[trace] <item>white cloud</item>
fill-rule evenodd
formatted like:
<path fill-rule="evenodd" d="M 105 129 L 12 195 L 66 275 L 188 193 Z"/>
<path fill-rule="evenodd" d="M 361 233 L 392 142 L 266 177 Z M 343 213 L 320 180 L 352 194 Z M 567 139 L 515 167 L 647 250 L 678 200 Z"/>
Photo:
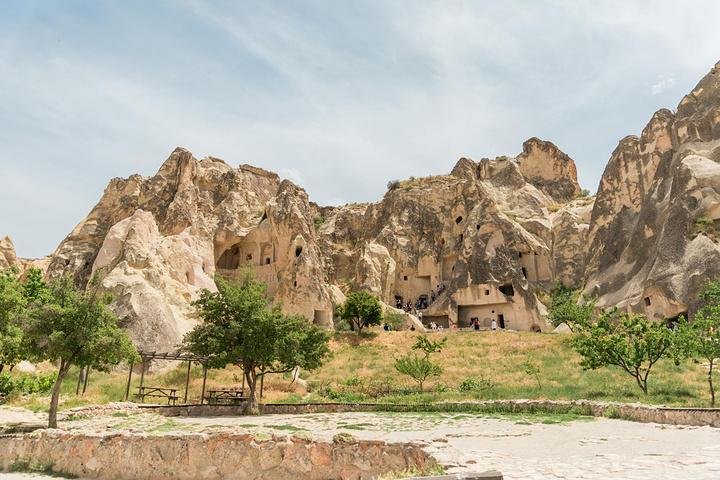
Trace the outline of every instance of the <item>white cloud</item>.
<path fill-rule="evenodd" d="M 676 81 L 671 77 L 664 75 L 660 75 L 657 82 L 651 87 L 651 91 L 652 95 L 657 95 L 666 91 L 670 89 L 676 85 Z"/>
<path fill-rule="evenodd" d="M 281 176 L 288 179 L 297 185 L 301 187 L 305 186 L 305 182 L 297 168 L 292 167 L 290 168 L 282 168 L 280 171 Z"/>

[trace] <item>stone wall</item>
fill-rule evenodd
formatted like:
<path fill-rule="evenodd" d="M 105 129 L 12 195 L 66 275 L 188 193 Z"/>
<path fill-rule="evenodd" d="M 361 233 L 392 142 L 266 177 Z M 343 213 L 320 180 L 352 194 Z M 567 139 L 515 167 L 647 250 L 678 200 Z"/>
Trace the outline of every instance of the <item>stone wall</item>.
<path fill-rule="evenodd" d="M 337 413 L 359 411 L 447 411 L 451 412 L 470 411 L 547 412 L 571 412 L 598 417 L 610 416 L 637 422 L 695 426 L 706 426 L 720 427 L 720 408 L 674 408 L 661 406 L 580 400 L 570 401 L 536 400 L 497 400 L 482 402 L 443 403 L 424 405 L 353 404 L 347 403 L 297 404 L 260 404 L 260 413 L 265 414 L 288 414 Z M 126 403 L 116 403 L 98 406 L 80 407 L 62 412 L 61 415 L 72 415 L 76 417 L 110 415 L 114 413 L 125 413 L 129 414 L 150 411 L 167 417 L 178 416 L 203 417 L 214 416 L 234 416 L 242 414 L 242 406 L 214 405 L 181 405 L 173 406 Z"/>
<path fill-rule="evenodd" d="M 172 433 L 156 436 L 140 433 L 70 433 L 59 430 L 43 430 L 31 434 L 0 436 L 0 467 L 6 470 L 15 462 L 24 460 L 43 465 L 51 464 L 54 471 L 76 475 L 84 478 L 113 479 L 273 479 L 345 479 L 359 480 L 377 478 L 379 474 L 406 469 L 411 466 L 423 467 L 427 462 L 435 462 L 415 444 L 388 444 L 382 441 L 358 441 L 342 438 L 330 443 L 289 436 L 219 433 L 210 435 Z"/>

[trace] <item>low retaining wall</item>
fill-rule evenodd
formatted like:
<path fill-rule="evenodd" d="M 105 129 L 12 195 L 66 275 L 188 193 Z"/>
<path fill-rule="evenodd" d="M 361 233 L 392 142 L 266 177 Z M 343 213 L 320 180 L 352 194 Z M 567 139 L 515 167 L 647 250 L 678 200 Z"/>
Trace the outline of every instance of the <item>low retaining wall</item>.
<path fill-rule="evenodd" d="M 342 403 L 304 404 L 260 404 L 260 412 L 264 414 L 303 414 L 314 413 L 368 411 L 437 411 L 460 412 L 464 411 L 489 412 L 569 412 L 597 417 L 606 416 L 645 423 L 656 423 L 678 425 L 720 427 L 720 409 L 688 408 L 675 408 L 613 402 L 603 402 L 580 400 L 574 401 L 526 400 L 499 400 L 497 401 L 449 403 L 422 405 L 354 404 Z M 130 414 L 149 411 L 170 417 L 175 416 L 203 417 L 214 416 L 233 416 L 242 414 L 242 406 L 214 405 L 183 405 L 173 406 L 126 403 L 116 403 L 100 406 L 80 407 L 62 412 L 63 416 L 73 415 L 78 417 L 108 415 L 115 413 L 125 413 Z"/>
<path fill-rule="evenodd" d="M 336 479 L 359 480 L 375 478 L 380 474 L 401 470 L 414 466 L 421 468 L 428 462 L 435 462 L 416 444 L 386 443 L 381 441 L 321 442 L 290 436 L 265 436 L 245 434 L 168 434 L 160 436 L 130 433 L 69 433 L 58 430 L 43 430 L 28 435 L 0 436 L 0 466 L 6 470 L 18 462 L 28 461 L 36 465 L 52 465 L 53 471 L 67 473 L 83 477 L 113 480 L 118 479 L 269 479 Z"/>

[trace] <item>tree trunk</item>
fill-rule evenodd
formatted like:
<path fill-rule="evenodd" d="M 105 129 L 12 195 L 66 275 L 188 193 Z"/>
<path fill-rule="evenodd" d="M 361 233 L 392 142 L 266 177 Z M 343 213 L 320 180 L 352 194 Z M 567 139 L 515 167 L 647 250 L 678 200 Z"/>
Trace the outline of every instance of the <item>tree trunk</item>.
<path fill-rule="evenodd" d="M 708 379 L 711 396 L 711 407 L 714 407 L 715 401 L 715 395 L 712 380 L 712 376 L 714 359 L 710 359 L 708 375 Z"/>
<path fill-rule="evenodd" d="M 244 408 L 243 413 L 246 414 L 259 414 L 259 409 L 258 400 L 256 391 L 257 383 L 257 377 L 253 368 L 247 368 L 244 372 L 249 391 L 248 399 Z"/>
<path fill-rule="evenodd" d="M 49 412 L 48 428 L 57 428 L 57 414 L 59 402 L 60 391 L 62 382 L 70 367 L 70 362 L 66 362 L 61 359 L 60 366 L 55 384 L 53 388 Z"/>

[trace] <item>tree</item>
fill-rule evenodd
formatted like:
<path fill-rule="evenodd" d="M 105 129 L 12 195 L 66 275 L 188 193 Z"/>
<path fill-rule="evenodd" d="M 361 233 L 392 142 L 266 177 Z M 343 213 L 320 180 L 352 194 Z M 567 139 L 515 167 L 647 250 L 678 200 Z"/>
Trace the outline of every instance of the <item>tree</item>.
<path fill-rule="evenodd" d="M 401 357 L 395 358 L 395 367 L 398 372 L 408 375 L 419 384 L 419 389 L 422 393 L 424 382 L 429 378 L 441 375 L 444 371 L 443 367 L 431 361 L 429 357 L 431 353 L 440 353 L 448 337 L 444 337 L 441 342 L 435 341 L 431 341 L 423 336 L 419 336 L 412 350 L 423 350 L 424 356 L 409 353 Z"/>
<path fill-rule="evenodd" d="M 23 348 L 34 361 L 59 362 L 59 371 L 53 388 L 50 406 L 48 428 L 57 427 L 57 413 L 61 383 L 72 365 L 102 371 L 107 371 L 124 360 L 134 360 L 139 357 L 126 332 L 117 326 L 117 319 L 106 306 L 112 301 L 112 295 L 101 293 L 98 276 L 94 277 L 83 292 L 74 287 L 71 277 L 65 276 L 60 279 L 51 281 L 44 299 L 30 304 L 23 322 Z"/>
<path fill-rule="evenodd" d="M 692 325 L 689 325 L 684 317 L 680 317 L 677 327 L 676 343 L 681 356 L 688 356 L 708 360 L 708 380 L 711 397 L 711 407 L 715 405 L 715 395 L 712 378 L 714 367 L 715 359 L 720 357 L 720 278 L 703 286 L 698 297 L 706 304 L 696 314 Z"/>
<path fill-rule="evenodd" d="M 18 267 L 12 267 L 0 271 L 0 372 L 2 372 L 5 365 L 13 366 L 20 361 L 21 357 L 20 345 L 22 337 L 22 332 L 18 325 L 18 318 L 24 310 L 26 306 L 26 300 L 23 294 L 22 284 L 18 283 L 17 276 L 19 272 Z"/>
<path fill-rule="evenodd" d="M 383 318 L 381 305 L 377 297 L 366 291 L 361 291 L 350 294 L 347 298 L 342 311 L 341 318 L 349 321 L 354 330 L 360 333 L 363 328 L 374 325 L 380 325 Z"/>
<path fill-rule="evenodd" d="M 228 281 L 219 276 L 215 280 L 218 288 L 218 292 L 202 291 L 199 299 L 193 303 L 203 323 L 196 327 L 183 338 L 182 349 L 193 354 L 210 357 L 207 366 L 211 368 L 223 368 L 229 364 L 239 364 L 242 368 L 250 391 L 245 409 L 246 413 L 255 413 L 259 411 L 257 393 L 258 381 L 268 374 L 291 372 L 296 366 L 310 371 L 319 368 L 329 353 L 329 333 L 311 324 L 306 317 L 298 315 L 286 316 L 282 315 L 282 305 L 278 304 L 269 309 L 273 297 L 266 298 L 266 285 L 255 280 L 253 269 L 247 269 L 241 281 Z"/>
<path fill-rule="evenodd" d="M 544 316 L 556 327 L 565 322 L 573 331 L 576 324 L 590 321 L 592 317 L 595 306 L 595 300 L 591 300 L 585 297 L 583 304 L 576 304 L 576 298 L 577 290 L 566 286 L 557 279 L 555 288 L 552 293 L 548 313 Z"/>
<path fill-rule="evenodd" d="M 611 365 L 618 366 L 634 378 L 643 392 L 647 395 L 647 379 L 652 368 L 659 359 L 670 355 L 673 342 L 673 332 L 663 325 L 649 321 L 642 314 L 620 313 L 615 308 L 609 311 L 602 309 L 596 322 L 585 321 L 576 324 L 577 335 L 572 340 L 573 347 L 584 357 L 579 364 L 586 370 L 595 369 Z"/>

